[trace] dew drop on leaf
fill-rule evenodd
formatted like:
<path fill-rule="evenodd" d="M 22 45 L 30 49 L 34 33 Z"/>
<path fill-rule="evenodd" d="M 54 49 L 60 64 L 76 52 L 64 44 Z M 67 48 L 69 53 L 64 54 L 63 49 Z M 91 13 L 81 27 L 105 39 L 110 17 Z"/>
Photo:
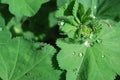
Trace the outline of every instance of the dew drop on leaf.
<path fill-rule="evenodd" d="M 102 58 L 106 57 L 104 56 L 106 55 L 102 55 Z"/>
<path fill-rule="evenodd" d="M 102 40 L 101 39 L 97 39 L 97 43 L 102 43 Z"/>
<path fill-rule="evenodd" d="M 2 31 L 2 28 L 0 26 L 0 31 Z"/>
<path fill-rule="evenodd" d="M 98 7 L 94 6 L 94 10 L 95 9 Z"/>
<path fill-rule="evenodd" d="M 95 20 L 96 17 L 93 15 L 92 16 Z"/>
<path fill-rule="evenodd" d="M 93 34 L 91 32 L 90 37 L 90 39 L 93 39 Z"/>
<path fill-rule="evenodd" d="M 94 19 L 96 18 L 93 13 L 93 11 L 90 16 Z"/>
<path fill-rule="evenodd" d="M 83 55 L 82 51 L 81 54 L 80 52 L 78 56 L 80 57 L 84 56 Z"/>
<path fill-rule="evenodd" d="M 85 41 L 84 44 L 86 47 L 90 47 L 90 42 L 89 41 Z"/>
<path fill-rule="evenodd" d="M 64 24 L 63 20 L 60 24 L 62 27 Z"/>
<path fill-rule="evenodd" d="M 74 52 L 71 54 L 75 55 L 77 53 Z"/>
<path fill-rule="evenodd" d="M 65 23 L 63 20 L 59 22 L 58 21 L 58 25 L 63 26 Z"/>

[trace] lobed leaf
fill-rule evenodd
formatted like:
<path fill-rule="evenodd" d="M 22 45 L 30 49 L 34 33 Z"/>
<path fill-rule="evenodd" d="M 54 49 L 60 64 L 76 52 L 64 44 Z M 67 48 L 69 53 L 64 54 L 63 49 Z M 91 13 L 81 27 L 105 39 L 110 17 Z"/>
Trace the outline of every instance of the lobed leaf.
<path fill-rule="evenodd" d="M 120 7 L 119 9 L 120 5 L 120 0 L 115 0 L 117 1 L 111 0 L 98 0 L 98 2 L 97 7 L 98 5 L 97 13 L 96 13 L 98 17 L 105 18 L 113 19 L 118 17 L 119 19 L 120 15 Z"/>
<path fill-rule="evenodd" d="M 102 28 L 103 28 L 101 32 L 97 36 L 96 40 L 94 44 L 89 46 L 86 46 L 86 40 L 85 42 L 81 44 L 82 43 L 72 41 L 68 39 L 69 40 L 63 39 L 58 39 L 56 43 L 61 49 L 58 55 L 57 54 L 57 59 L 59 63 L 59 66 L 63 69 L 67 70 L 66 79 L 67 80 L 102 80 L 114 80 L 116 75 L 120 75 L 120 67 L 119 69 L 120 63 L 119 59 L 120 57 L 120 49 L 119 51 L 120 43 L 120 36 L 119 38 L 120 30 L 120 23 L 117 23 L 116 25 L 111 28 L 106 24 L 102 24 Z M 91 42 L 87 41 L 89 44 L 93 44 Z"/>
<path fill-rule="evenodd" d="M 25 16 L 30 17 L 36 14 L 39 9 L 43 3 L 45 3 L 49 1 L 50 0 L 1 0 L 1 2 L 9 5 L 9 9 L 11 13 L 15 15 L 17 17 L 24 17 Z"/>
<path fill-rule="evenodd" d="M 59 80 L 60 74 L 61 72 L 54 69 L 53 69 L 52 65 L 52 61 L 51 60 L 53 56 L 56 51 L 53 47 L 47 44 L 41 43 L 34 43 L 30 41 L 26 40 L 22 38 L 18 37 L 11 39 L 10 33 L 6 30 L 7 31 L 0 31 L 0 76 L 2 80 Z"/>

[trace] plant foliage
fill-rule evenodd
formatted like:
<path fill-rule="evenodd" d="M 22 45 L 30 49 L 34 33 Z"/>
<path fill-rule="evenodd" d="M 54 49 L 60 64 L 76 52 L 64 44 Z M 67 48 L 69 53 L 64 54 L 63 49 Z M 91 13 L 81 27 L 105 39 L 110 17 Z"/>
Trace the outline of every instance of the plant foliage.
<path fill-rule="evenodd" d="M 119 51 L 120 43 L 120 0 L 0 0 L 0 80 L 119 80 L 120 70 L 119 65 L 120 67 L 120 49 Z"/>

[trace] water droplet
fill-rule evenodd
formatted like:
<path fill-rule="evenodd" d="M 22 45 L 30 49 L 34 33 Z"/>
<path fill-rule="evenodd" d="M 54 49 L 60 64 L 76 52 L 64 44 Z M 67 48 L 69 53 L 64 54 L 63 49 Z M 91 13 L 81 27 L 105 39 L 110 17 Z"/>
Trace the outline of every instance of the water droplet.
<path fill-rule="evenodd" d="M 77 53 L 74 52 L 71 54 L 75 55 Z"/>
<path fill-rule="evenodd" d="M 79 52 L 79 56 L 82 57 L 83 55 L 82 51 L 80 54 Z"/>
<path fill-rule="evenodd" d="M 65 23 L 63 20 L 59 22 L 58 21 L 58 25 L 63 26 Z"/>
<path fill-rule="evenodd" d="M 90 35 L 90 39 L 92 39 L 93 38 L 93 34 L 91 33 Z"/>
<path fill-rule="evenodd" d="M 61 25 L 64 25 L 64 23 L 65 22 L 61 21 Z"/>
<path fill-rule="evenodd" d="M 102 58 L 106 57 L 104 56 L 106 55 L 102 55 Z"/>
<path fill-rule="evenodd" d="M 89 41 L 85 41 L 84 44 L 86 47 L 90 47 L 90 42 Z"/>
<path fill-rule="evenodd" d="M 94 10 L 95 9 L 98 7 L 94 6 Z"/>
<path fill-rule="evenodd" d="M 95 19 L 96 17 L 93 15 L 92 17 Z"/>
<path fill-rule="evenodd" d="M 101 39 L 97 39 L 97 43 L 102 43 L 102 40 Z"/>
<path fill-rule="evenodd" d="M 90 16 L 94 19 L 96 18 L 93 13 L 93 11 Z"/>
<path fill-rule="evenodd" d="M 2 28 L 0 26 L 0 31 L 2 31 Z"/>

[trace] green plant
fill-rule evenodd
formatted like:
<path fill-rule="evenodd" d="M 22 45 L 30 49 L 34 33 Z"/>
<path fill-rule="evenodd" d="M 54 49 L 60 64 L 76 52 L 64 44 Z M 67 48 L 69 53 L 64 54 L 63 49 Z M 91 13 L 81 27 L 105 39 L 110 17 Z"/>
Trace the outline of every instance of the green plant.
<path fill-rule="evenodd" d="M 115 77 L 120 74 L 120 60 L 119 62 L 120 56 L 120 49 L 119 51 L 120 43 L 120 36 L 119 38 L 120 30 L 120 0 L 35 0 L 19 0 L 21 1 L 15 0 L 0 0 L 0 80 L 120 80 Z"/>

